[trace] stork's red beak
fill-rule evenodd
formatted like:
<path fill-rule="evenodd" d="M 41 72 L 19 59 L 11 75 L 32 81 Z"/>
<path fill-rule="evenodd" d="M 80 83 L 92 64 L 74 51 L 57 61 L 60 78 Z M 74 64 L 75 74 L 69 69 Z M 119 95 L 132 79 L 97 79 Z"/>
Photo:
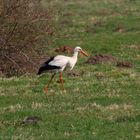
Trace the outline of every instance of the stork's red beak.
<path fill-rule="evenodd" d="M 85 51 L 81 50 L 80 53 L 84 54 L 82 55 L 88 56 L 88 55 Z"/>

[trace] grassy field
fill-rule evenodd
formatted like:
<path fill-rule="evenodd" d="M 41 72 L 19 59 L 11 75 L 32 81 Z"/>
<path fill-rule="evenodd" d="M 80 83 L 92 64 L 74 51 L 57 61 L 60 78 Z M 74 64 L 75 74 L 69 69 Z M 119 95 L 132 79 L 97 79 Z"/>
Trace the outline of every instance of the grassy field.
<path fill-rule="evenodd" d="M 60 26 L 58 29 L 60 36 L 50 48 L 50 55 L 52 55 L 54 47 L 57 47 L 61 45 L 67 45 L 74 46 L 79 45 L 91 55 L 93 56 L 97 54 L 109 54 L 121 61 L 128 61 L 133 64 L 133 68 L 124 68 L 116 67 L 116 64 L 112 63 L 101 63 L 94 65 L 83 63 L 88 59 L 83 57 L 79 57 L 79 60 L 73 71 L 79 72 L 80 76 L 68 76 L 67 71 L 63 72 L 63 77 L 65 85 L 65 90 L 63 91 L 59 88 L 61 87 L 57 76 L 50 88 L 49 92 L 46 96 L 42 90 L 49 79 L 49 74 L 45 74 L 41 76 L 31 75 L 27 75 L 20 77 L 4 78 L 0 78 L 0 140 L 5 140 L 9 139 L 16 140 L 22 140 L 26 139 L 31 140 L 61 140 L 66 139 L 73 140 L 131 140 L 140 139 L 140 0 L 72 0 L 68 1 L 64 0 L 52 0 L 51 5 L 58 9 L 58 15 L 56 15 L 56 20 Z M 42 119 L 36 124 L 23 124 L 22 121 L 29 116 L 37 116 Z"/>

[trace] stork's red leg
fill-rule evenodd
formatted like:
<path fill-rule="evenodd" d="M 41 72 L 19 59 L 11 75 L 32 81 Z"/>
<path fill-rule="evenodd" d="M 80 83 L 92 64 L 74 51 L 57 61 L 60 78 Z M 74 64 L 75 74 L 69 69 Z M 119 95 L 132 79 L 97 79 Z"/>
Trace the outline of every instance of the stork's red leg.
<path fill-rule="evenodd" d="M 56 74 L 57 73 L 55 73 L 51 75 L 51 78 L 47 85 L 44 89 L 44 90 L 47 94 L 49 86 L 53 79 Z"/>
<path fill-rule="evenodd" d="M 62 72 L 60 72 L 60 82 L 62 86 L 62 89 L 64 89 L 64 84 L 62 78 Z"/>

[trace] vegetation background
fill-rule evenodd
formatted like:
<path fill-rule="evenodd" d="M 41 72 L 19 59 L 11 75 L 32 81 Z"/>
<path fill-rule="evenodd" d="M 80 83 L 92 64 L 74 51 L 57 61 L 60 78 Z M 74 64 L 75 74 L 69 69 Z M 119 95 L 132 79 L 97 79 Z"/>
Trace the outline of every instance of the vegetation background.
<path fill-rule="evenodd" d="M 0 76 L 0 139 L 53 139 L 77 139 L 116 140 L 131 140 L 140 139 L 140 50 L 140 1 L 138 0 L 59 0 L 39 0 L 35 1 L 31 0 L 2 0 L 0 6 Z M 64 91 L 60 90 L 60 84 L 56 78 L 50 88 L 48 95 L 44 94 L 43 89 L 49 79 L 49 74 L 47 73 L 41 76 L 35 76 L 40 63 L 52 55 L 59 54 L 55 50 L 59 50 L 61 54 L 70 55 L 57 48 L 65 46 L 74 46 L 79 45 L 90 54 L 90 58 L 85 58 L 80 56 L 77 64 L 72 72 L 67 71 L 63 72 L 65 87 Z"/>

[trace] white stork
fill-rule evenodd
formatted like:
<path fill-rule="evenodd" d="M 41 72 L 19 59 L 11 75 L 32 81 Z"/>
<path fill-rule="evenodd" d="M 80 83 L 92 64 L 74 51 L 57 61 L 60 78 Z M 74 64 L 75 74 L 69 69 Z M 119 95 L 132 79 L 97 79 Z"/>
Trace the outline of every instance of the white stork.
<path fill-rule="evenodd" d="M 49 82 L 45 88 L 44 90 L 47 94 L 48 90 L 48 88 L 53 79 L 57 72 L 60 72 L 60 80 L 62 87 L 63 90 L 64 88 L 64 86 L 62 78 L 62 72 L 65 68 L 66 67 L 70 67 L 70 70 L 72 70 L 75 65 L 77 61 L 77 57 L 79 52 L 86 56 L 88 56 L 88 54 L 81 49 L 82 48 L 78 46 L 76 47 L 75 47 L 73 56 L 71 57 L 60 55 L 54 56 L 56 57 L 51 57 L 50 59 L 43 63 L 39 69 L 38 74 L 42 74 L 43 72 L 48 71 L 53 72 L 53 75 L 52 73 L 51 78 Z"/>

